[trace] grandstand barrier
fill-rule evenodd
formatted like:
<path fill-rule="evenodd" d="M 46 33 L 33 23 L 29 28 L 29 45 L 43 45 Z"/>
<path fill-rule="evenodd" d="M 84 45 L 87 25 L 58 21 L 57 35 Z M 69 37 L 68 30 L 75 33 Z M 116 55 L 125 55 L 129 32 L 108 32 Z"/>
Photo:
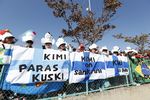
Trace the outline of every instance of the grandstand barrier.
<path fill-rule="evenodd" d="M 70 96 L 74 96 L 83 94 L 87 95 L 94 92 L 101 92 L 121 87 L 129 87 L 129 86 L 142 84 L 150 82 L 149 76 L 150 74 L 150 59 L 144 59 L 140 58 L 136 59 L 137 58 L 130 59 L 124 56 L 112 56 L 114 55 L 107 56 L 98 54 L 94 54 L 89 52 L 72 52 L 72 53 L 65 51 L 64 52 L 56 50 L 29 49 L 21 47 L 16 46 L 8 48 L 4 51 L 3 60 L 1 64 L 2 66 L 0 76 L 1 74 L 0 89 L 1 89 L 0 94 L 0 99 L 6 99 L 11 100 L 16 98 L 30 100 L 38 99 L 41 100 L 43 99 L 46 100 L 58 98 L 64 98 Z"/>

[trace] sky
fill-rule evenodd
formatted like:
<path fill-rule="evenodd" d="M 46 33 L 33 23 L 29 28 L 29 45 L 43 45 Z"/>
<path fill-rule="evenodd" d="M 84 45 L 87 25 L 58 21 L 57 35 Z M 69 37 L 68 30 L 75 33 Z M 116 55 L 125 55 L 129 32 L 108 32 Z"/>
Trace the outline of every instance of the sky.
<path fill-rule="evenodd" d="M 41 44 L 40 40 L 44 35 L 47 32 L 51 32 L 56 41 L 61 34 L 62 36 L 61 30 L 66 27 L 66 25 L 62 19 L 56 18 L 53 16 L 52 11 L 43 0 L 0 0 L 0 29 L 9 29 L 12 33 L 18 40 L 17 45 L 19 45 L 23 46 L 25 44 L 21 42 L 21 38 L 24 32 L 28 30 L 32 30 L 36 32 L 37 34 L 35 40 L 34 47 L 39 48 L 41 48 Z M 149 3 L 150 5 L 150 0 L 120 0 L 123 4 L 121 8 L 117 10 L 117 14 L 111 19 L 110 23 L 116 25 L 116 28 L 112 30 L 108 31 L 106 31 L 104 36 L 102 40 L 97 43 L 96 44 L 101 47 L 106 46 L 111 50 L 113 46 L 118 46 L 122 49 L 124 49 L 128 46 L 130 46 L 134 48 L 136 48 L 137 47 L 129 43 L 125 43 L 123 40 L 119 40 L 112 37 L 112 35 L 116 34 L 117 33 L 123 33 L 124 35 L 131 36 L 137 35 L 143 33 L 149 33 L 150 31 L 150 11 L 149 13 L 150 8 Z M 99 14 L 99 10 L 102 6 L 102 0 L 91 0 L 91 5 L 92 11 L 93 11 L 98 14 Z M 76 0 L 74 1 L 78 1 L 84 6 L 83 11 L 88 5 L 88 0 Z M 71 40 L 67 38 L 65 38 L 65 40 L 73 45 L 77 46 L 78 45 L 70 42 Z M 53 47 L 56 48 L 56 46 Z"/>

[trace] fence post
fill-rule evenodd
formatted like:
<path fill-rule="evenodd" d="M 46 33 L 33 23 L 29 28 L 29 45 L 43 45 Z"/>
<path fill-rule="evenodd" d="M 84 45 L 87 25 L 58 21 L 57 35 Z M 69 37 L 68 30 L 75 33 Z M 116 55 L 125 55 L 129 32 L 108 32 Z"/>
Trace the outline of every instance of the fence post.
<path fill-rule="evenodd" d="M 88 83 L 88 79 L 86 82 L 86 95 L 88 95 L 88 89 L 89 91 Z"/>
<path fill-rule="evenodd" d="M 128 75 L 124 76 L 126 77 L 126 83 L 128 87 L 129 85 Z"/>

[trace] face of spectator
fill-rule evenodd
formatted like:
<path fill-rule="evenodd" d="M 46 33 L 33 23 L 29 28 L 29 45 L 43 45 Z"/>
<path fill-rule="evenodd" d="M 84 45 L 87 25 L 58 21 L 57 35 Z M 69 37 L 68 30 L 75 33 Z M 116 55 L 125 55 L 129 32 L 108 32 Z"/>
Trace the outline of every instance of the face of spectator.
<path fill-rule="evenodd" d="M 121 52 L 120 55 L 122 56 L 126 56 L 125 52 Z"/>
<path fill-rule="evenodd" d="M 51 49 L 52 47 L 52 43 L 45 43 L 45 49 Z"/>
<path fill-rule="evenodd" d="M 31 48 L 32 48 L 33 43 L 34 42 L 30 40 L 26 42 L 26 47 Z"/>
<path fill-rule="evenodd" d="M 82 45 L 80 48 L 80 52 L 84 52 L 85 49 Z"/>
<path fill-rule="evenodd" d="M 98 49 L 94 48 L 89 51 L 91 52 L 97 54 L 97 50 Z"/>
<path fill-rule="evenodd" d="M 61 44 L 59 47 L 60 50 L 66 51 L 66 44 Z"/>
<path fill-rule="evenodd" d="M 117 51 L 112 53 L 115 55 L 118 56 L 119 54 Z"/>
<path fill-rule="evenodd" d="M 106 53 L 109 51 L 106 49 L 105 49 L 101 52 Z"/>
<path fill-rule="evenodd" d="M 13 37 L 6 37 L 4 41 L 4 43 L 10 44 L 14 44 L 15 42 L 15 38 Z"/>
<path fill-rule="evenodd" d="M 103 49 L 102 52 L 102 54 L 107 55 L 109 55 L 109 53 L 107 49 Z"/>
<path fill-rule="evenodd" d="M 80 44 L 77 50 L 79 52 L 84 52 L 85 50 L 85 48 L 83 44 Z"/>
<path fill-rule="evenodd" d="M 128 52 L 127 55 L 132 56 L 132 52 Z"/>

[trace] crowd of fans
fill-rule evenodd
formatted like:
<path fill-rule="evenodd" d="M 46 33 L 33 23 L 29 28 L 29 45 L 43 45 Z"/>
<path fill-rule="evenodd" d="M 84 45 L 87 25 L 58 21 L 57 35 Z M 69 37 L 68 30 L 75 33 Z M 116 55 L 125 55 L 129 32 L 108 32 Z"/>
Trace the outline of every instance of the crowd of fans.
<path fill-rule="evenodd" d="M 150 59 L 150 54 L 146 53 L 144 54 L 140 53 L 136 50 L 130 47 L 126 47 L 126 49 L 125 50 L 121 50 L 119 46 L 114 46 L 111 51 L 106 47 L 108 46 L 98 47 L 99 46 L 95 44 L 95 43 L 89 46 L 88 49 L 86 48 L 84 44 L 81 43 L 79 46 L 80 47 L 75 48 L 66 42 L 62 37 L 57 39 L 56 43 L 55 40 L 50 32 L 47 32 L 41 40 L 42 48 L 45 49 L 52 49 L 52 47 L 55 43 L 56 45 L 58 49 L 58 50 L 63 51 L 77 52 L 81 52 L 88 51 L 96 54 L 100 54 L 108 56 L 110 55 L 123 56 L 127 56 L 131 59 L 136 58 L 143 58 Z M 4 48 L 5 50 L 5 44 L 15 44 L 17 40 L 13 35 L 8 29 L 3 29 L 5 30 L 0 30 L 0 48 Z M 25 32 L 24 37 L 23 35 L 22 40 L 25 44 L 25 47 L 28 48 L 33 48 L 34 40 L 34 39 L 36 35 L 36 33 L 32 31 L 28 30 L 30 31 Z M 4 65 L 0 65 L 0 73 L 1 71 L 1 70 L 3 66 Z M 105 84 L 106 82 L 108 80 L 105 80 Z"/>
<path fill-rule="evenodd" d="M 136 50 L 131 48 L 132 47 L 126 47 L 126 50 L 122 50 L 118 47 L 120 46 L 114 46 L 111 51 L 109 50 L 108 50 L 107 46 L 105 46 L 101 47 L 101 48 L 96 45 L 95 43 L 89 46 L 88 51 L 85 47 L 84 44 L 81 43 L 78 48 L 75 48 L 66 42 L 62 37 L 57 39 L 56 43 L 55 40 L 50 32 L 47 32 L 41 40 L 42 48 L 45 49 L 52 49 L 52 45 L 56 44 L 56 45 L 59 50 L 66 51 L 66 50 L 74 52 L 76 51 L 77 52 L 89 51 L 93 53 L 99 54 L 110 55 L 114 54 L 118 56 L 118 55 L 123 56 L 121 55 L 127 56 L 128 54 L 132 55 L 137 58 L 150 58 L 150 54 L 147 53 L 141 54 Z M 3 43 L 10 44 L 14 44 L 17 40 L 13 35 L 8 29 L 3 29 L 5 30 L 0 30 L 0 41 L 2 45 L 2 48 L 4 48 L 4 47 Z M 22 36 L 22 41 L 25 43 L 25 47 L 28 48 L 33 48 L 34 41 L 35 35 L 36 37 L 36 33 L 30 30 L 26 32 L 25 31 L 23 38 Z"/>

